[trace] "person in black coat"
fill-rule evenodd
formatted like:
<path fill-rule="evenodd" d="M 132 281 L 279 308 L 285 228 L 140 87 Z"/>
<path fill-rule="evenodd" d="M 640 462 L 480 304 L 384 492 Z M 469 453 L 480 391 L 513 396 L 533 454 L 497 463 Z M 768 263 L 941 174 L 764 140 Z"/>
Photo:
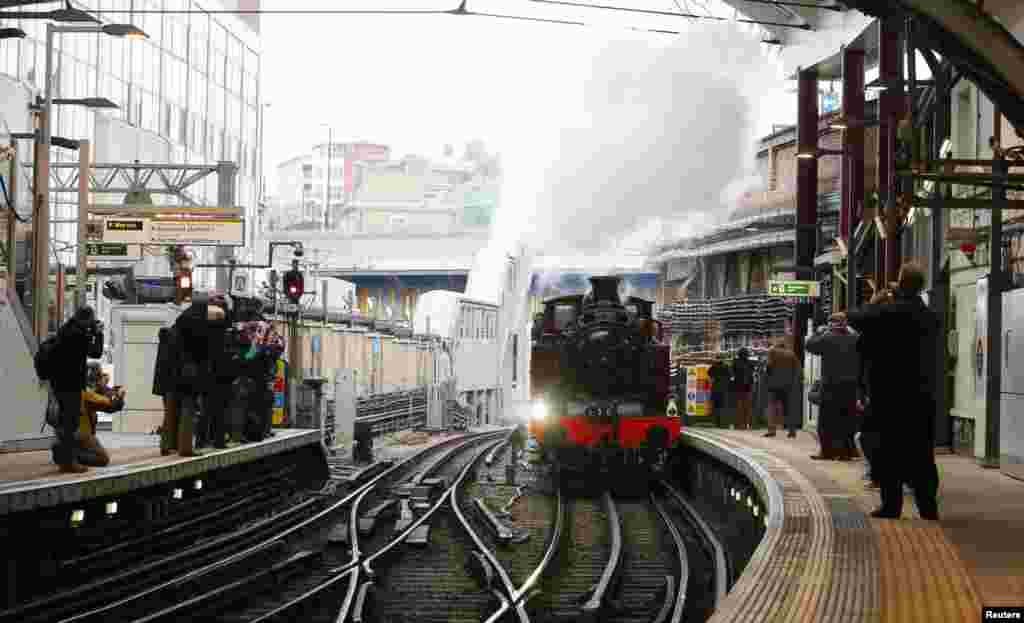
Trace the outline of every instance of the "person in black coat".
<path fill-rule="evenodd" d="M 180 365 L 177 371 L 174 387 L 178 400 L 179 418 L 179 444 L 178 451 L 180 456 L 194 456 L 191 434 L 193 426 L 196 430 L 195 447 L 202 447 L 212 441 L 208 425 L 212 423 L 211 416 L 222 417 L 223 413 L 215 413 L 216 405 L 209 398 L 211 391 L 216 389 L 211 354 L 216 354 L 223 346 L 223 331 L 226 327 L 226 315 L 223 308 L 202 301 L 194 303 L 178 316 L 173 326 L 180 338 Z M 188 443 L 184 448 L 182 442 L 187 438 Z M 188 432 L 182 432 L 183 426 Z"/>
<path fill-rule="evenodd" d="M 60 424 L 56 429 L 57 441 L 52 449 L 53 460 L 64 472 L 81 473 L 89 469 L 77 462 L 77 451 L 79 447 L 78 431 L 82 404 L 82 392 L 86 385 L 87 357 L 99 358 L 102 354 L 103 348 L 102 324 L 97 321 L 94 310 L 89 305 L 79 309 L 57 332 L 57 342 L 52 357 L 56 363 L 50 382 L 60 410 Z"/>
<path fill-rule="evenodd" d="M 861 356 L 861 370 L 859 400 L 859 407 L 862 412 L 857 439 L 857 443 L 865 459 L 866 467 L 864 479 L 868 481 L 867 487 L 875 489 L 879 488 L 878 471 L 873 468 L 877 458 L 880 430 L 878 412 L 873 403 L 872 387 L 881 381 L 873 380 L 879 368 L 872 367 L 872 361 L 885 356 L 885 347 L 872 335 L 862 335 L 858 343 L 858 349 Z M 892 293 L 883 289 L 870 300 L 870 305 L 883 305 L 892 302 Z"/>
<path fill-rule="evenodd" d="M 909 261 L 900 268 L 898 287 L 890 304 L 869 306 L 849 312 L 848 323 L 879 346 L 870 363 L 871 398 L 879 431 L 879 446 L 873 468 L 880 482 L 882 503 L 871 515 L 878 518 L 899 518 L 902 512 L 904 482 L 912 487 L 921 518 L 938 520 L 937 494 L 938 473 L 934 458 L 935 387 L 940 380 L 934 378 L 933 366 L 937 351 L 938 316 L 919 297 L 924 285 L 924 270 L 917 264 Z"/>
<path fill-rule="evenodd" d="M 178 450 L 179 444 L 179 422 L 176 377 L 181 365 L 180 342 L 180 337 L 175 327 L 162 327 L 158 334 L 159 343 L 154 372 L 154 377 L 152 394 L 162 397 L 164 412 L 161 440 L 161 454 L 166 456 Z"/>
<path fill-rule="evenodd" d="M 859 337 L 848 332 L 845 321 L 835 319 L 826 327 L 806 341 L 805 348 L 807 352 L 822 356 L 822 400 L 818 422 L 818 435 L 820 442 L 820 452 L 810 458 L 820 460 L 851 460 L 854 454 L 854 435 L 856 428 L 855 410 L 860 374 L 860 357 L 857 346 Z"/>
<path fill-rule="evenodd" d="M 752 427 L 752 397 L 754 378 L 753 364 L 749 361 L 749 350 L 742 347 L 738 352 L 733 368 L 733 386 L 736 399 L 735 418 L 735 430 L 749 429 Z"/>

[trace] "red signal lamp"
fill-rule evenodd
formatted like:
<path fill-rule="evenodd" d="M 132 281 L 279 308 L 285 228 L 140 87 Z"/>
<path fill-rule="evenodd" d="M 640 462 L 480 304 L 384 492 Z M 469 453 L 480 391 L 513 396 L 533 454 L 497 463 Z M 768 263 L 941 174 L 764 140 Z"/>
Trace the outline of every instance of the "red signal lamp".
<path fill-rule="evenodd" d="M 968 260 L 972 263 L 974 262 L 974 256 L 977 246 L 974 242 L 965 242 L 960 245 L 960 251 L 966 256 Z"/>
<path fill-rule="evenodd" d="M 285 294 L 291 303 L 298 304 L 304 293 L 304 279 L 301 272 L 293 269 L 285 273 L 283 280 Z"/>

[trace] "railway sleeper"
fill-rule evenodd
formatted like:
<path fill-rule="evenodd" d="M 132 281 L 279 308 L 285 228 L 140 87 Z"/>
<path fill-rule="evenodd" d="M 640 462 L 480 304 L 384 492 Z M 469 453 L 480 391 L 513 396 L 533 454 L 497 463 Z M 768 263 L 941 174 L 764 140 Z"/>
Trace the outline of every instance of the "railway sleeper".
<path fill-rule="evenodd" d="M 487 505 L 481 498 L 474 498 L 473 503 L 479 515 L 483 518 L 485 523 L 496 539 L 500 544 L 505 545 L 514 542 L 522 542 L 522 540 L 517 540 L 517 536 L 523 536 L 517 534 L 517 532 L 505 524 Z"/>
<path fill-rule="evenodd" d="M 397 499 L 392 498 L 384 501 L 367 511 L 358 521 L 358 529 L 360 536 L 365 537 L 369 536 L 374 532 L 377 520 L 389 519 L 395 517 L 399 511 Z"/>

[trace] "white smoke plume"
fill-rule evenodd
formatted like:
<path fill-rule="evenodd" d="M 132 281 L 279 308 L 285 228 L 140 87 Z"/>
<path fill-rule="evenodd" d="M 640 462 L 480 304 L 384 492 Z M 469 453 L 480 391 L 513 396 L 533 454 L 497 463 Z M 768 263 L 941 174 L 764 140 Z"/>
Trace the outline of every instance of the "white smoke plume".
<path fill-rule="evenodd" d="M 508 123 L 512 133 L 498 142 L 505 163 L 502 196 L 491 245 L 478 258 L 469 294 L 494 299 L 498 291 L 495 279 L 512 248 L 521 241 L 537 254 L 561 255 L 645 252 L 658 243 L 689 234 L 721 220 L 730 210 L 730 202 L 759 184 L 754 173 L 756 97 L 777 79 L 774 63 L 762 52 L 758 37 L 736 24 L 684 23 L 685 32 L 670 44 L 641 38 L 609 40 L 606 32 L 575 43 L 565 59 L 544 59 L 545 73 L 556 72 L 559 80 L 547 83 L 534 101 L 532 110 L 516 110 L 520 123 Z"/>

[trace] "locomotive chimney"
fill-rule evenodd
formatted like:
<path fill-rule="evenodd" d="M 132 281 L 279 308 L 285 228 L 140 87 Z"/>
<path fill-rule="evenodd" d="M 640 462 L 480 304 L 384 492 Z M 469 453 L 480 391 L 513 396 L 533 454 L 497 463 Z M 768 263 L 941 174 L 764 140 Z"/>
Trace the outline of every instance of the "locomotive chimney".
<path fill-rule="evenodd" d="M 635 305 L 637 312 L 637 317 L 642 319 L 653 320 L 653 302 L 648 300 L 635 297 L 630 297 L 626 300 L 628 305 Z"/>
<path fill-rule="evenodd" d="M 617 276 L 602 276 L 589 278 L 592 288 L 592 292 L 591 296 L 594 303 L 602 301 L 607 301 L 617 305 L 621 303 L 618 291 L 621 277 Z"/>

